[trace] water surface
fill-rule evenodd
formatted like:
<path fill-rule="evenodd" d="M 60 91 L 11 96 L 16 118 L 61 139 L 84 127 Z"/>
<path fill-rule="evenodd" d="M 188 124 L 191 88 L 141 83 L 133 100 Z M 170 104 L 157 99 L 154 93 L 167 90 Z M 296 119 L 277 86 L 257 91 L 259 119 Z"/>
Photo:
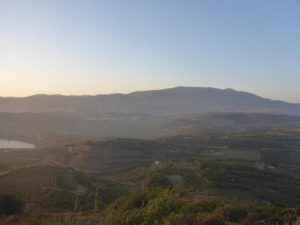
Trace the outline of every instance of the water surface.
<path fill-rule="evenodd" d="M 20 141 L 14 140 L 10 140 L 0 139 L 0 149 L 31 149 L 35 148 L 35 145 L 28 143 Z"/>

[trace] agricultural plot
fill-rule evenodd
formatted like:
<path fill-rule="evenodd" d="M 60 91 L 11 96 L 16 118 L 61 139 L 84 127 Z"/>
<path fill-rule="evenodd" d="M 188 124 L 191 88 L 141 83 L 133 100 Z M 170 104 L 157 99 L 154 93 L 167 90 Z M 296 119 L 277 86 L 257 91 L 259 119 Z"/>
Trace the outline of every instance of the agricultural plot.
<path fill-rule="evenodd" d="M 52 188 L 55 188 L 57 180 L 56 172 L 57 174 L 57 168 L 49 167 L 31 167 L 33 168 L 19 169 L 0 177 L 0 193 L 5 194 L 11 194 L 16 196 L 22 199 L 27 202 L 34 202 L 38 201 L 41 196 Z"/>

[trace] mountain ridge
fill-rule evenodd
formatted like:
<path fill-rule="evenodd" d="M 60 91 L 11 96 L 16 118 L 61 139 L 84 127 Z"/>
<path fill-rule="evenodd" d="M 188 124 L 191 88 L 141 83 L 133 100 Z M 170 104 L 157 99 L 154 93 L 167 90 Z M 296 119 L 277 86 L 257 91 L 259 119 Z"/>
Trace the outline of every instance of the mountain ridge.
<path fill-rule="evenodd" d="M 138 91 L 126 94 L 114 93 L 116 94 L 88 95 L 49 95 L 41 94 L 25 97 L 0 97 L 0 112 L 74 112 L 88 114 L 115 113 L 142 113 L 164 115 L 172 115 L 192 113 L 227 112 L 265 113 L 295 115 L 300 115 L 300 104 L 290 103 L 283 101 L 269 99 L 247 92 L 241 91 L 237 91 L 233 89 L 220 89 L 209 87 L 176 87 L 172 88 L 158 90 Z"/>
<path fill-rule="evenodd" d="M 121 96 L 132 95 L 142 93 L 161 92 L 177 90 L 184 89 L 202 89 L 211 90 L 230 91 L 240 93 L 248 94 L 265 99 L 280 102 L 285 102 L 287 103 L 300 105 L 300 103 L 294 103 L 282 100 L 278 100 L 260 96 L 261 95 L 254 94 L 250 92 L 237 90 L 232 88 L 226 88 L 222 89 L 222 88 L 207 87 L 187 86 L 177 86 L 173 87 L 160 89 L 154 89 L 144 90 L 134 91 L 126 93 L 116 92 L 104 94 L 90 94 L 74 95 L 56 94 L 52 94 L 40 93 L 22 97 L 8 96 L 0 96 L 0 99 L 24 99 L 40 97 L 92 97 L 113 96 Z"/>

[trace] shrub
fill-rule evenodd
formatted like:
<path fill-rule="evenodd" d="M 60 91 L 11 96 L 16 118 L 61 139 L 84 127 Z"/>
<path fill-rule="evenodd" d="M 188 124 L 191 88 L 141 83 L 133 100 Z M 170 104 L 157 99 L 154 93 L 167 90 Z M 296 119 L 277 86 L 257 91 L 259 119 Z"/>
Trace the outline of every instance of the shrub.
<path fill-rule="evenodd" d="M 246 218 L 248 214 L 248 212 L 245 208 L 239 207 L 229 207 L 227 208 L 227 212 L 226 216 L 228 217 L 226 217 L 228 221 L 233 222 L 238 222 Z"/>
<path fill-rule="evenodd" d="M 162 224 L 163 219 L 167 217 L 172 213 L 178 213 L 182 205 L 180 201 L 176 199 L 175 195 L 169 190 L 156 189 L 152 189 L 152 190 L 137 194 L 124 198 L 118 200 L 109 207 L 106 220 L 108 225 L 141 225 L 139 224 L 147 225 Z"/>
<path fill-rule="evenodd" d="M 165 219 L 163 224 L 166 225 L 183 225 L 181 224 L 187 225 L 194 224 L 195 216 L 195 214 L 191 214 L 187 213 L 176 214 L 172 213 Z"/>

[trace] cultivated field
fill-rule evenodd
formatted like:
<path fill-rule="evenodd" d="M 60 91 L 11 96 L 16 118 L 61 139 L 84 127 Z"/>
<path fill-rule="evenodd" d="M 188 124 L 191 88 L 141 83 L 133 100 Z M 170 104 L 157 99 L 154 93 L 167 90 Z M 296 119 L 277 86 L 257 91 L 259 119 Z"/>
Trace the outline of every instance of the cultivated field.
<path fill-rule="evenodd" d="M 45 193 L 56 187 L 57 178 L 56 174 L 58 169 L 51 167 L 31 167 L 33 168 L 19 169 L 14 171 L 10 173 L 0 177 L 0 193 L 4 193 L 16 195 L 18 197 L 28 202 L 34 202 L 38 201 L 41 196 Z"/>

